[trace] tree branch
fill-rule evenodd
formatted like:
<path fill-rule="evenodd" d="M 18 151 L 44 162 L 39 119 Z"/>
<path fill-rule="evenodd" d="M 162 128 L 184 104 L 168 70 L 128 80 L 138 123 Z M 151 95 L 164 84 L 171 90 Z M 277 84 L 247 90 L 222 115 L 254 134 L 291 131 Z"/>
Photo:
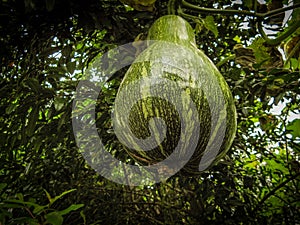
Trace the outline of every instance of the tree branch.
<path fill-rule="evenodd" d="M 206 8 L 200 7 L 187 2 L 184 0 L 182 0 L 180 5 L 189 9 L 194 10 L 201 13 L 208 14 L 213 14 L 232 15 L 237 15 L 252 16 L 258 18 L 264 19 L 272 16 L 277 15 L 288 10 L 294 9 L 300 7 L 300 3 L 299 3 L 289 6 L 282 8 L 276 9 L 265 13 L 261 13 L 253 12 L 245 10 L 230 10 L 222 9 Z"/>
<path fill-rule="evenodd" d="M 179 0 L 178 14 L 191 19 L 194 17 L 187 14 L 186 14 L 181 10 L 180 6 L 205 14 L 210 14 L 233 15 L 238 15 L 251 16 L 257 18 L 258 18 L 258 28 L 260 33 L 265 40 L 268 45 L 274 46 L 278 45 L 288 37 L 300 27 L 300 21 L 296 21 L 292 26 L 288 28 L 286 32 L 284 32 L 279 36 L 277 38 L 271 39 L 266 35 L 262 27 L 262 23 L 266 18 L 278 15 L 288 10 L 294 9 L 300 7 L 300 3 L 297 3 L 293 5 L 282 8 L 277 9 L 264 13 L 260 13 L 244 10 L 231 10 L 221 9 L 205 8 L 194 5 L 185 1 L 186 0 L 181 0 L 180 2 Z M 172 0 L 169 1 L 172 2 Z"/>
<path fill-rule="evenodd" d="M 187 2 L 183 0 L 182 0 L 180 5 L 189 9 L 194 10 L 201 13 L 206 14 L 217 14 L 230 15 L 234 15 L 238 14 L 250 16 L 255 16 L 259 15 L 261 17 L 262 14 L 260 13 L 256 13 L 245 10 L 226 10 L 222 9 L 206 8 L 200 7 Z"/>
<path fill-rule="evenodd" d="M 254 209 L 253 212 L 257 211 L 264 203 L 269 197 L 273 196 L 276 192 L 277 191 L 281 188 L 283 187 L 288 183 L 296 178 L 300 175 L 300 173 L 297 173 L 295 174 L 281 183 L 273 189 L 261 199 L 257 205 Z"/>
<path fill-rule="evenodd" d="M 258 24 L 258 28 L 260 33 L 265 40 L 268 45 L 274 46 L 278 45 L 287 38 L 293 33 L 300 27 L 300 20 L 298 20 L 290 27 L 284 32 L 276 38 L 272 39 L 268 38 L 268 37 L 265 33 L 262 27 L 262 23 L 260 21 Z"/>

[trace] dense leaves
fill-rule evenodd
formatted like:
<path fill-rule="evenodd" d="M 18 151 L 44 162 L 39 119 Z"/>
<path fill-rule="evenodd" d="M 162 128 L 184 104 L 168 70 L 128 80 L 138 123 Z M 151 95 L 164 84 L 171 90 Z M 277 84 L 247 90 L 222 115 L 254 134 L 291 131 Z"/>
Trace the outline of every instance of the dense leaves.
<path fill-rule="evenodd" d="M 77 85 L 87 67 L 94 57 L 116 46 L 136 40 L 127 57 L 133 57 L 139 53 L 138 39 L 143 39 L 153 21 L 167 12 L 167 3 L 163 1 L 150 2 L 151 7 L 135 9 L 116 0 L 97 1 L 43 0 L 8 1 L 2 0 L 0 4 L 0 53 L 1 67 L 0 90 L 0 164 L 0 224 L 62 224 L 108 224 L 299 224 L 300 196 L 300 165 L 299 161 L 300 143 L 299 107 L 300 103 L 299 75 L 299 29 L 289 34 L 277 45 L 268 45 L 256 27 L 257 20 L 253 16 L 198 13 L 190 9 L 182 9 L 184 13 L 193 17 L 186 18 L 195 30 L 197 44 L 216 64 L 231 88 L 238 112 L 238 131 L 232 147 L 223 161 L 198 177 L 173 177 L 164 183 L 142 187 L 133 187 L 118 185 L 107 180 L 99 175 L 87 165 L 75 144 L 71 121 L 72 102 Z M 134 164 L 133 160 L 128 156 L 111 130 L 111 112 L 117 89 L 127 68 L 116 73 L 99 95 L 97 107 L 97 126 L 108 151 L 119 159 Z M 253 10 L 263 12 L 273 7 L 275 2 L 287 3 L 285 1 L 267 1 L 270 5 L 258 5 L 251 1 L 234 2 L 198 1 L 188 1 L 200 7 Z M 262 23 L 267 33 L 279 36 L 299 21 L 299 8 L 294 10 L 287 22 L 269 19 Z M 52 196 L 59 196 L 59 200 L 51 203 Z"/>

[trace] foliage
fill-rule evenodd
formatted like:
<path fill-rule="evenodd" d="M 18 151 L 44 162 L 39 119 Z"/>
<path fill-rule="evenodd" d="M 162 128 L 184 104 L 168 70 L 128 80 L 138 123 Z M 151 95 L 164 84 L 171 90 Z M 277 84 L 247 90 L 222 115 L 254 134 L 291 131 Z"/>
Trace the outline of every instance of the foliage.
<path fill-rule="evenodd" d="M 45 190 L 49 203 L 45 205 L 41 205 L 37 204 L 35 199 L 30 198 L 29 201 L 24 201 L 24 197 L 22 193 L 17 193 L 16 195 L 17 199 L 11 199 L 6 196 L 3 197 L 7 198 L 0 204 L 0 211 L 1 209 L 0 218 L 1 224 L 30 224 L 34 225 L 41 224 L 46 224 L 59 225 L 63 224 L 63 216 L 73 211 L 83 207 L 83 204 L 71 204 L 68 208 L 58 211 L 51 207 L 57 200 L 61 198 L 65 195 L 75 190 L 74 188 L 73 190 L 65 191 L 60 195 L 52 198 L 49 193 Z M 6 184 L 1 182 L 1 189 L 5 188 Z"/>
<path fill-rule="evenodd" d="M 116 0 L 61 1 L 49 0 L 2 1 L 0 3 L 0 53 L 1 67 L 0 90 L 0 137 L 1 223 L 12 224 L 16 218 L 28 217 L 30 211 L 36 217 L 31 219 L 42 223 L 51 217 L 68 211 L 63 218 L 64 224 L 299 224 L 300 194 L 300 173 L 299 154 L 300 150 L 299 119 L 300 92 L 299 85 L 299 29 L 289 35 L 278 45 L 268 45 L 259 32 L 255 29 L 256 17 L 239 14 L 232 15 L 200 13 L 191 9 L 182 9 L 184 13 L 194 17 L 187 18 L 195 29 L 197 44 L 219 68 L 230 87 L 234 97 L 238 114 L 238 131 L 232 147 L 225 158 L 218 164 L 198 177 L 173 177 L 163 183 L 142 187 L 132 187 L 115 184 L 100 176 L 86 164 L 75 143 L 71 123 L 72 102 L 77 85 L 87 67 L 94 57 L 116 46 L 133 41 L 137 36 L 142 37 L 157 18 L 167 13 L 167 2 L 156 0 L 154 11 L 138 11 Z M 126 71 L 125 67 L 116 73 L 99 95 L 97 109 L 97 126 L 108 151 L 116 157 L 129 163 L 134 163 L 124 150 L 111 130 L 110 116 L 116 92 Z M 209 8 L 244 10 L 260 10 L 257 5 L 245 0 L 241 3 L 191 0 L 194 5 Z M 287 23 L 278 27 L 278 23 L 270 27 L 270 20 L 261 23 L 276 36 L 280 36 L 299 20 L 298 8 Z M 45 199 L 43 190 L 62 198 L 59 202 Z M 139 51 L 137 42 L 127 54 L 132 57 Z M 82 212 L 70 210 L 81 208 Z M 61 193 L 69 194 L 62 197 Z"/>

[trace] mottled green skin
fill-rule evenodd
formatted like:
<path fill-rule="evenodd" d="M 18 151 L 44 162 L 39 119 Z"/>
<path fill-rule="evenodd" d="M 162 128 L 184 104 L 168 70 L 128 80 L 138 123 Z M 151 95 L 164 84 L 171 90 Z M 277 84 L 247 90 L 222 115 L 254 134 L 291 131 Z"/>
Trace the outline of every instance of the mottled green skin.
<path fill-rule="evenodd" d="M 179 87 L 189 94 L 191 99 L 197 107 L 200 124 L 200 130 L 199 141 L 193 156 L 188 163 L 180 172 L 185 175 L 197 175 L 200 161 L 208 141 L 210 135 L 214 137 L 210 132 L 211 126 L 211 113 L 218 113 L 223 110 L 226 111 L 227 117 L 225 121 L 220 115 L 219 122 L 226 122 L 226 128 L 225 137 L 222 142 L 222 146 L 217 155 L 213 163 L 209 163 L 209 167 L 217 162 L 226 154 L 232 143 L 236 130 L 236 111 L 230 90 L 225 80 L 214 65 L 205 54 L 196 47 L 195 38 L 192 27 L 181 17 L 173 15 L 168 15 L 160 18 L 153 24 L 149 31 L 148 40 L 166 41 L 187 48 L 200 57 L 196 64 L 201 68 L 199 76 L 194 76 L 184 73 L 179 73 L 179 70 L 175 68 L 163 73 L 163 77 L 177 82 Z M 149 119 L 153 117 L 160 117 L 166 122 L 167 128 L 166 139 L 156 148 L 150 151 L 143 151 L 138 146 L 134 149 L 126 148 L 126 151 L 137 161 L 143 165 L 150 165 L 161 161 L 171 154 L 176 146 L 180 137 L 180 123 L 178 114 L 173 106 L 165 100 L 157 98 L 147 98 L 140 101 L 131 109 L 129 117 L 130 128 L 136 137 L 143 139 L 150 136 L 149 125 Z M 149 73 L 153 68 L 153 64 L 146 60 L 150 58 L 165 59 L 169 61 L 173 59 L 173 64 L 187 71 L 193 67 L 195 63 L 191 63 L 190 56 L 184 55 L 186 51 L 174 51 L 161 42 L 154 42 L 139 56 L 136 63 L 133 63 L 127 72 L 121 85 L 119 91 L 125 91 L 131 93 L 131 96 L 137 96 L 141 98 L 146 95 L 147 90 L 142 89 L 137 92 L 133 93 L 127 87 L 128 84 L 144 77 L 152 78 L 153 74 Z M 221 99 L 215 94 L 221 91 L 224 97 L 224 108 L 222 109 L 209 106 L 206 96 L 209 93 L 211 99 L 217 102 Z M 211 84 L 210 79 L 205 79 L 210 76 L 217 80 L 219 87 Z M 174 100 L 183 105 L 187 103 L 182 101 L 180 96 L 174 96 Z M 187 142 L 193 134 L 192 126 L 185 138 Z M 205 95 L 200 87 L 206 87 L 210 91 Z M 194 119 L 191 114 L 187 114 L 187 119 L 193 121 Z M 165 67 L 162 63 L 160 67 Z M 125 103 L 123 107 L 127 107 Z"/>

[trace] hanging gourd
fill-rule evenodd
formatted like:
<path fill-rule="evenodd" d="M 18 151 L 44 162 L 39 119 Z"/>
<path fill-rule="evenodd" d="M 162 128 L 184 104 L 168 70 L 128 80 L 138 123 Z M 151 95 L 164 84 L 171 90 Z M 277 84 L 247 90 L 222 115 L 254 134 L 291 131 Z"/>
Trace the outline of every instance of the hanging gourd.
<path fill-rule="evenodd" d="M 205 54 L 197 48 L 193 30 L 189 23 L 179 16 L 173 15 L 168 15 L 158 18 L 151 27 L 148 34 L 148 46 L 137 58 L 128 70 L 119 88 L 115 104 L 114 119 L 114 128 L 119 139 L 123 144 L 128 154 L 139 164 L 143 166 L 153 165 L 159 162 L 166 161 L 167 170 L 174 170 L 185 175 L 196 175 L 209 168 L 220 160 L 226 153 L 232 144 L 236 130 L 236 111 L 233 98 L 225 80 L 215 66 Z"/>

